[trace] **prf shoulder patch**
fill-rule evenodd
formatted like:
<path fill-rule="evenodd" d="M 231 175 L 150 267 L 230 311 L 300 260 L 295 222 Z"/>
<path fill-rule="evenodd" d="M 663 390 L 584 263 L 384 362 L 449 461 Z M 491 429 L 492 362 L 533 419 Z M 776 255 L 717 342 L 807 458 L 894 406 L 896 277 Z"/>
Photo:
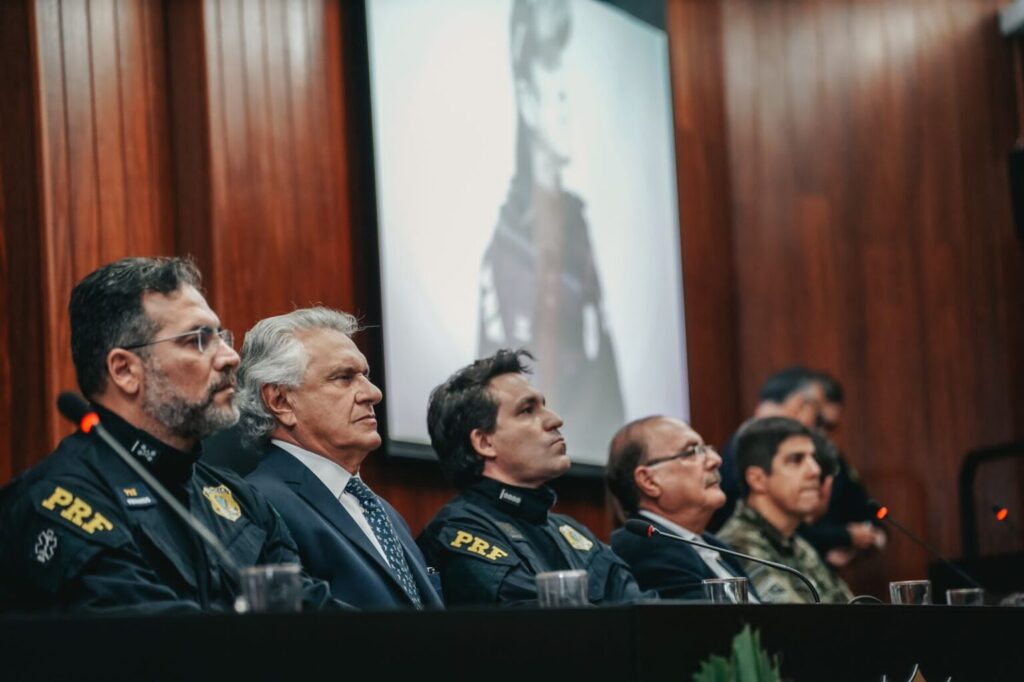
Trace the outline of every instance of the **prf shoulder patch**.
<path fill-rule="evenodd" d="M 218 515 L 232 522 L 237 521 L 241 516 L 241 511 L 240 507 L 234 498 L 231 490 L 222 484 L 216 487 L 203 487 L 203 494 L 209 501 L 214 512 Z"/>
<path fill-rule="evenodd" d="M 558 527 L 560 533 L 573 548 L 579 551 L 590 551 L 594 543 L 574 528 L 566 523 Z"/>
<path fill-rule="evenodd" d="M 512 565 L 518 563 L 518 559 L 511 555 L 508 549 L 489 539 L 484 538 L 473 532 L 449 526 L 441 531 L 439 538 L 441 543 L 449 550 L 498 564 Z"/>
<path fill-rule="evenodd" d="M 68 489 L 59 485 L 51 485 L 37 490 L 50 492 L 43 494 L 38 504 L 44 515 L 58 518 L 76 527 L 88 535 L 102 534 L 114 530 L 114 524 L 100 512 L 94 510 L 91 504 Z"/>

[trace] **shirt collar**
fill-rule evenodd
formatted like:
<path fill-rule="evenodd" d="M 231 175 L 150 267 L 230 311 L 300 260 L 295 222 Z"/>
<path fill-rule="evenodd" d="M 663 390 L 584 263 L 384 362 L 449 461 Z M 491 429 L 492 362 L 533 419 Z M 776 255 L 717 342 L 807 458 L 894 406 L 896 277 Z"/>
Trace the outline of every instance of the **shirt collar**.
<path fill-rule="evenodd" d="M 673 533 L 681 536 L 687 539 L 704 542 L 701 536 L 679 525 L 660 515 L 645 509 L 640 509 L 638 514 L 664 526 L 668 530 Z"/>
<path fill-rule="evenodd" d="M 115 413 L 100 405 L 93 403 L 93 407 L 100 417 L 101 423 L 120 444 L 160 481 L 168 485 L 183 484 L 191 477 L 194 465 L 203 452 L 199 443 L 189 452 L 184 452 L 173 447 L 131 424 Z"/>
<path fill-rule="evenodd" d="M 311 471 L 331 492 L 335 498 L 340 498 L 353 475 L 334 461 L 292 443 L 277 439 L 271 439 L 272 443 L 292 455 Z"/>
<path fill-rule="evenodd" d="M 487 477 L 482 477 L 470 487 L 471 491 L 488 499 L 492 504 L 510 515 L 520 517 L 533 523 L 544 523 L 547 519 L 548 513 L 558 499 L 554 490 L 547 486 L 542 486 L 538 488 L 527 488 L 509 485 Z"/>

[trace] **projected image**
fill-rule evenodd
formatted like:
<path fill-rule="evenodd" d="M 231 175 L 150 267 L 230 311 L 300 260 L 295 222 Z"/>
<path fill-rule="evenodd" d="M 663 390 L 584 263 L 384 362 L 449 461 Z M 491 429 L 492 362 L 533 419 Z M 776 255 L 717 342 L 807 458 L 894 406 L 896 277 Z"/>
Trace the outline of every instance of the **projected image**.
<path fill-rule="evenodd" d="M 535 356 L 534 381 L 565 420 L 562 430 L 574 462 L 604 465 L 610 436 L 625 420 L 653 413 L 689 417 L 667 48 L 665 32 L 607 3 L 584 0 L 520 0 L 482 3 L 472 0 L 371 0 L 367 6 L 380 242 L 389 440 L 426 444 L 425 410 L 430 390 L 458 368 L 500 348 L 526 348 Z"/>
<path fill-rule="evenodd" d="M 604 318 L 600 282 L 581 198 L 565 188 L 561 177 L 572 156 L 568 100 L 571 96 L 562 58 L 573 32 L 569 2 L 555 0 L 546 2 L 514 2 L 510 23 L 510 55 L 516 106 L 515 172 L 481 267 L 478 357 L 489 356 L 500 348 L 527 347 L 536 355 L 536 377 L 548 400 L 564 418 L 563 434 L 576 451 L 600 452 L 607 447 L 607 435 L 589 424 L 622 424 L 624 412 L 614 350 Z"/>

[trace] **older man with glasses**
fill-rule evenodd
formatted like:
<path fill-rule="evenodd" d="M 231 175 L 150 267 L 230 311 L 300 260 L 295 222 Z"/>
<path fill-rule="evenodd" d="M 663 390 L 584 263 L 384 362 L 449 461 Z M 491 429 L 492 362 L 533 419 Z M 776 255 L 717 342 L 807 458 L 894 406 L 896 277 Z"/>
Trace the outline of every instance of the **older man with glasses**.
<path fill-rule="evenodd" d="M 652 524 L 660 531 L 725 549 L 729 546 L 704 530 L 713 514 L 726 500 L 720 486 L 721 457 L 687 424 L 677 419 L 661 416 L 653 416 L 631 422 L 620 429 L 612 439 L 605 481 L 625 516 Z M 641 588 L 656 590 L 662 598 L 704 599 L 702 581 L 706 579 L 745 577 L 745 573 L 733 559 L 712 549 L 702 549 L 657 534 L 644 538 L 620 528 L 612 534 L 611 545 L 614 551 L 628 563 Z M 757 601 L 757 594 L 752 592 L 750 601 Z"/>
<path fill-rule="evenodd" d="M 234 404 L 235 374 L 240 358 L 232 347 L 233 339 L 200 293 L 200 275 L 191 261 L 177 258 L 128 258 L 106 265 L 79 282 L 72 291 L 70 305 L 72 355 L 79 384 L 106 428 L 145 470 L 220 541 L 228 557 L 201 541 L 195 531 L 106 444 L 81 430 L 63 440 L 53 454 L 0 491 L 0 610 L 47 611 L 128 609 L 147 612 L 170 610 L 231 610 L 239 591 L 234 566 L 298 562 L 297 550 L 287 528 L 265 498 L 233 474 L 199 463 L 200 439 L 235 423 L 240 415 Z M 302 577 L 305 606 L 317 608 L 333 603 L 327 584 Z"/>

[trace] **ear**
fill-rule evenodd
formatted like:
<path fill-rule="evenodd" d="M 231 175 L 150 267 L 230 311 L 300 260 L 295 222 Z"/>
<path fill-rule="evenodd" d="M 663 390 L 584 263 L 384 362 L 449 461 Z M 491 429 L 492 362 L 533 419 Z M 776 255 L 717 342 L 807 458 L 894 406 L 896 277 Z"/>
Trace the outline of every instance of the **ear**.
<path fill-rule="evenodd" d="M 264 384 L 260 390 L 261 399 L 268 410 L 277 421 L 285 427 L 294 427 L 298 421 L 291 403 L 287 387 L 276 384 Z"/>
<path fill-rule="evenodd" d="M 145 373 L 142 360 L 138 355 L 122 348 L 115 348 L 110 351 L 106 358 L 106 364 L 109 382 L 115 386 L 121 392 L 129 396 L 135 396 L 143 389 Z"/>
<path fill-rule="evenodd" d="M 534 87 L 530 82 L 523 78 L 518 78 L 515 85 L 517 104 L 520 114 L 528 127 L 532 129 L 536 128 L 538 121 L 538 100 L 536 91 Z"/>
<path fill-rule="evenodd" d="M 497 455 L 493 440 L 493 433 L 487 433 L 477 427 L 471 431 L 469 435 L 471 445 L 477 453 L 486 459 L 493 460 Z"/>
<path fill-rule="evenodd" d="M 661 493 L 661 487 L 654 479 L 649 468 L 643 466 L 639 466 L 634 469 L 633 476 L 635 485 L 642 496 L 651 499 L 657 499 Z"/>
<path fill-rule="evenodd" d="M 767 482 L 768 474 L 764 469 L 758 466 L 748 466 L 744 473 L 745 480 L 751 492 L 764 493 L 767 487 Z"/>

